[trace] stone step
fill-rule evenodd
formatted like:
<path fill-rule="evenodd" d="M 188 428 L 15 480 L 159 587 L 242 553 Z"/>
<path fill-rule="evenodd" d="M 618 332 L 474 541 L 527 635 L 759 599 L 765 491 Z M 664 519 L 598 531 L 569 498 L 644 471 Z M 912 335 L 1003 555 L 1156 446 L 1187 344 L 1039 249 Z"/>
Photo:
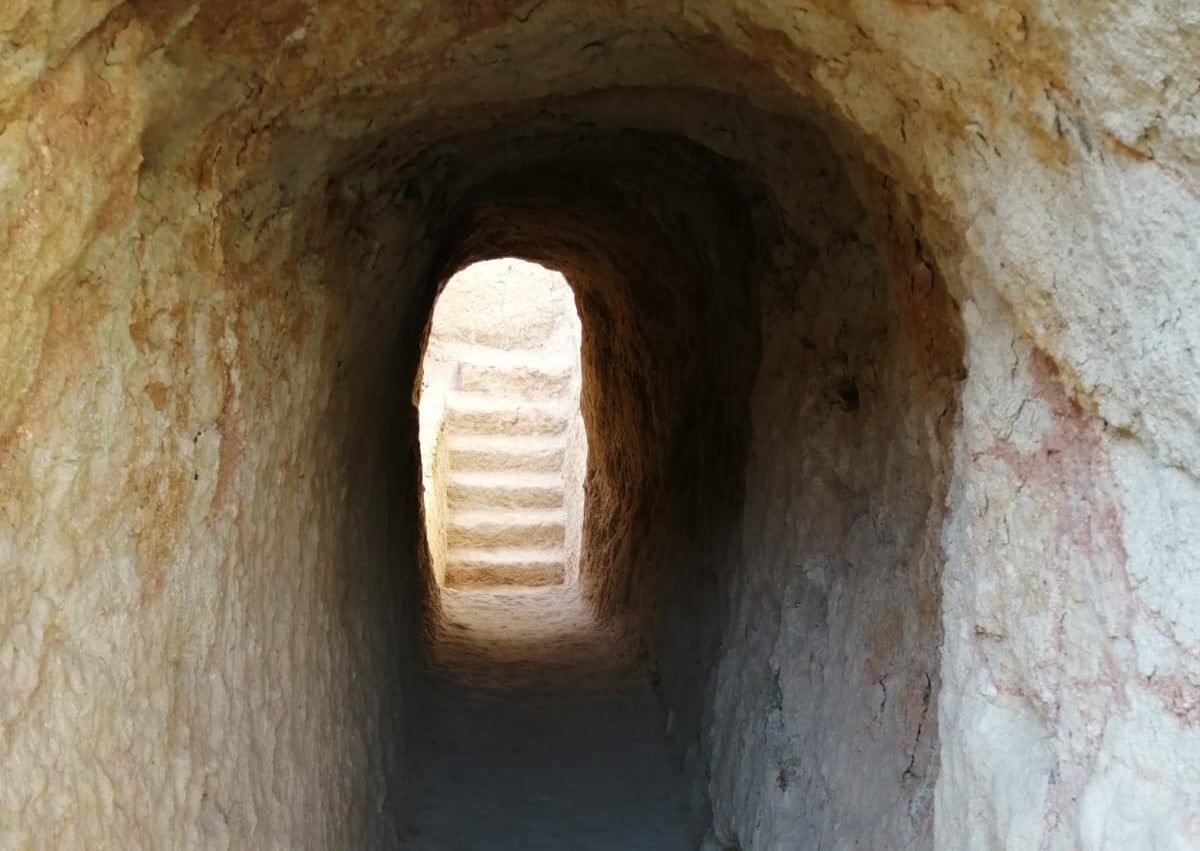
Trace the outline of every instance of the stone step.
<path fill-rule="evenodd" d="M 491 397 L 480 394 L 451 393 L 447 395 L 445 419 L 447 433 L 454 434 L 539 435 L 561 435 L 566 431 L 571 418 L 569 407 L 559 402 L 538 402 Z"/>
<path fill-rule="evenodd" d="M 451 470 L 447 484 L 447 499 L 451 510 L 466 509 L 541 509 L 562 507 L 564 498 L 564 485 L 561 473 L 533 473 L 521 471 L 477 472 L 455 471 Z"/>
<path fill-rule="evenodd" d="M 565 512 L 560 509 L 535 511 L 462 510 L 450 512 L 446 523 L 447 545 L 451 548 L 518 547 L 526 548 L 547 547 L 562 547 L 565 536 Z"/>
<path fill-rule="evenodd" d="M 561 584 L 566 579 L 563 550 L 553 548 L 535 549 L 503 548 L 455 549 L 448 552 L 444 583 L 451 588 L 474 587 L 488 585 L 544 586 Z"/>
<path fill-rule="evenodd" d="M 547 400 L 565 398 L 571 388 L 572 371 L 569 367 L 559 367 L 531 364 L 482 363 L 465 361 L 458 365 L 458 389 L 464 392 L 482 393 L 534 400 L 539 399 Z"/>
<path fill-rule="evenodd" d="M 526 471 L 532 473 L 561 473 L 565 459 L 566 443 L 562 437 L 517 437 L 501 435 L 459 435 L 447 434 L 445 445 L 448 466 L 451 471 Z"/>

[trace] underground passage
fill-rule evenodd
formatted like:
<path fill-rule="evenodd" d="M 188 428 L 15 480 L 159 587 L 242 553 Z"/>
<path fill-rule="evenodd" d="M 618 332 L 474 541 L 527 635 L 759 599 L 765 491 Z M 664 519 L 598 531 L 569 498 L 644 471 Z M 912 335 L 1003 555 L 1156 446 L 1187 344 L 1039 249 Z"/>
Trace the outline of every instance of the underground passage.
<path fill-rule="evenodd" d="M 1200 136 L 1200 18 L 1184 0 L 1067 2 L 692 2 L 180 0 L 14 0 L 0 14 L 0 849 L 410 849 L 414 851 L 908 849 L 1183 851 L 1200 847 Z"/>

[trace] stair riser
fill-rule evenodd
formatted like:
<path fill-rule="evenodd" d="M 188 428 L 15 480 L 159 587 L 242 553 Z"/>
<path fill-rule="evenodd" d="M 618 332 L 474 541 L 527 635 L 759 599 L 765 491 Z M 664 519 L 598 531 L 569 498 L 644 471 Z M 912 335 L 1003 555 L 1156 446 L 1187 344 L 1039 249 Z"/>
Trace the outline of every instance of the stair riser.
<path fill-rule="evenodd" d="M 564 527 L 561 522 L 550 522 L 523 524 L 517 523 L 476 523 L 469 526 L 458 525 L 453 519 L 447 529 L 447 545 L 452 548 L 517 547 L 562 547 L 565 538 Z"/>
<path fill-rule="evenodd" d="M 563 398 L 571 388 L 571 377 L 570 372 L 461 363 L 459 369 L 458 386 L 461 391 L 518 397 L 533 400 L 550 400 Z"/>
<path fill-rule="evenodd" d="M 569 418 L 564 410 L 526 407 L 509 409 L 484 410 L 453 408 L 447 410 L 445 422 L 446 431 L 450 434 L 501 435 L 559 435 L 564 433 L 569 423 Z"/>
<path fill-rule="evenodd" d="M 507 471 L 558 472 L 563 468 L 565 456 L 565 446 L 531 451 L 492 449 L 460 448 L 455 446 L 452 437 L 447 443 L 448 462 L 450 470 L 492 472 Z"/>
<path fill-rule="evenodd" d="M 565 578 L 565 569 L 561 566 L 538 565 L 503 567 L 471 567 L 456 565 L 448 565 L 445 574 L 445 585 L 451 588 L 467 588 L 493 586 L 542 586 L 561 585 Z"/>
<path fill-rule="evenodd" d="M 562 507 L 564 501 L 562 488 L 535 486 L 523 487 L 490 486 L 471 484 L 461 484 L 451 481 L 446 492 L 450 509 L 485 509 L 489 508 L 506 509 L 548 509 Z"/>

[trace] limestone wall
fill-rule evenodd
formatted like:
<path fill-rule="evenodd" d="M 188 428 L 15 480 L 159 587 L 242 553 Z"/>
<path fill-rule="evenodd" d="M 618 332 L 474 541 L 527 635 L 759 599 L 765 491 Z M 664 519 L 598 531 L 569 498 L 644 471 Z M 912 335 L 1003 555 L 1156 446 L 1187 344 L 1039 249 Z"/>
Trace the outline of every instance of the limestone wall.
<path fill-rule="evenodd" d="M 961 337 L 951 300 L 933 260 L 915 243 L 907 211 L 894 199 L 863 186 L 860 199 L 827 148 L 812 139 L 804 187 L 786 213 L 799 234 L 778 248 L 762 302 L 763 354 L 751 404 L 752 425 L 742 522 L 728 573 L 728 610 L 711 705 L 706 715 L 716 847 L 933 847 L 934 791 L 938 779 L 942 553 L 939 542 L 951 465 L 950 450 L 962 364 Z M 823 198 L 819 211 L 806 205 L 811 198 Z"/>
<path fill-rule="evenodd" d="M 578 585 L 582 558 L 583 531 L 586 507 L 587 439 L 586 427 L 581 411 L 574 418 L 569 428 L 564 473 L 564 488 L 566 515 L 566 538 L 565 542 L 566 584 Z M 581 372 L 576 380 L 581 383 Z"/>
<path fill-rule="evenodd" d="M 1184 849 L 1200 842 L 1200 414 L 1200 139 L 1196 85 L 1200 20 L 1191 2 L 705 2 L 673 4 L 199 2 L 14 1 L 0 11 L 0 848 L 382 848 L 394 844 L 404 796 L 404 741 L 427 578 L 418 573 L 416 416 L 409 395 L 437 282 L 463 261 L 498 250 L 557 262 L 576 285 L 584 327 L 584 410 L 593 444 L 582 578 L 600 612 L 623 621 L 658 669 L 678 743 L 714 810 L 714 841 L 767 850 L 783 836 L 933 849 Z"/>

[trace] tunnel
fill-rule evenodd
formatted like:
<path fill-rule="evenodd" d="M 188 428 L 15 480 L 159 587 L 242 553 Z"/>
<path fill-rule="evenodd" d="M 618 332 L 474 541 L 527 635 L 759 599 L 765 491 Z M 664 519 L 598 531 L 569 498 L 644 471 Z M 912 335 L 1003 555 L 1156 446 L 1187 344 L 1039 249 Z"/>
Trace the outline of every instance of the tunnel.
<path fill-rule="evenodd" d="M 718 849 L 1187 848 L 1200 839 L 1199 600 L 1193 592 L 1200 485 L 1197 246 L 1195 100 L 1186 95 L 1200 24 L 1181 4 L 1148 19 L 1137 4 L 879 2 L 569 3 L 560 0 L 409 2 L 22 0 L 0 12 L 0 361 L 0 848 Z M 443 589 L 426 532 L 417 402 L 434 304 L 456 272 L 507 257 L 561 272 L 578 307 L 586 457 L 577 581 L 535 589 Z"/>

